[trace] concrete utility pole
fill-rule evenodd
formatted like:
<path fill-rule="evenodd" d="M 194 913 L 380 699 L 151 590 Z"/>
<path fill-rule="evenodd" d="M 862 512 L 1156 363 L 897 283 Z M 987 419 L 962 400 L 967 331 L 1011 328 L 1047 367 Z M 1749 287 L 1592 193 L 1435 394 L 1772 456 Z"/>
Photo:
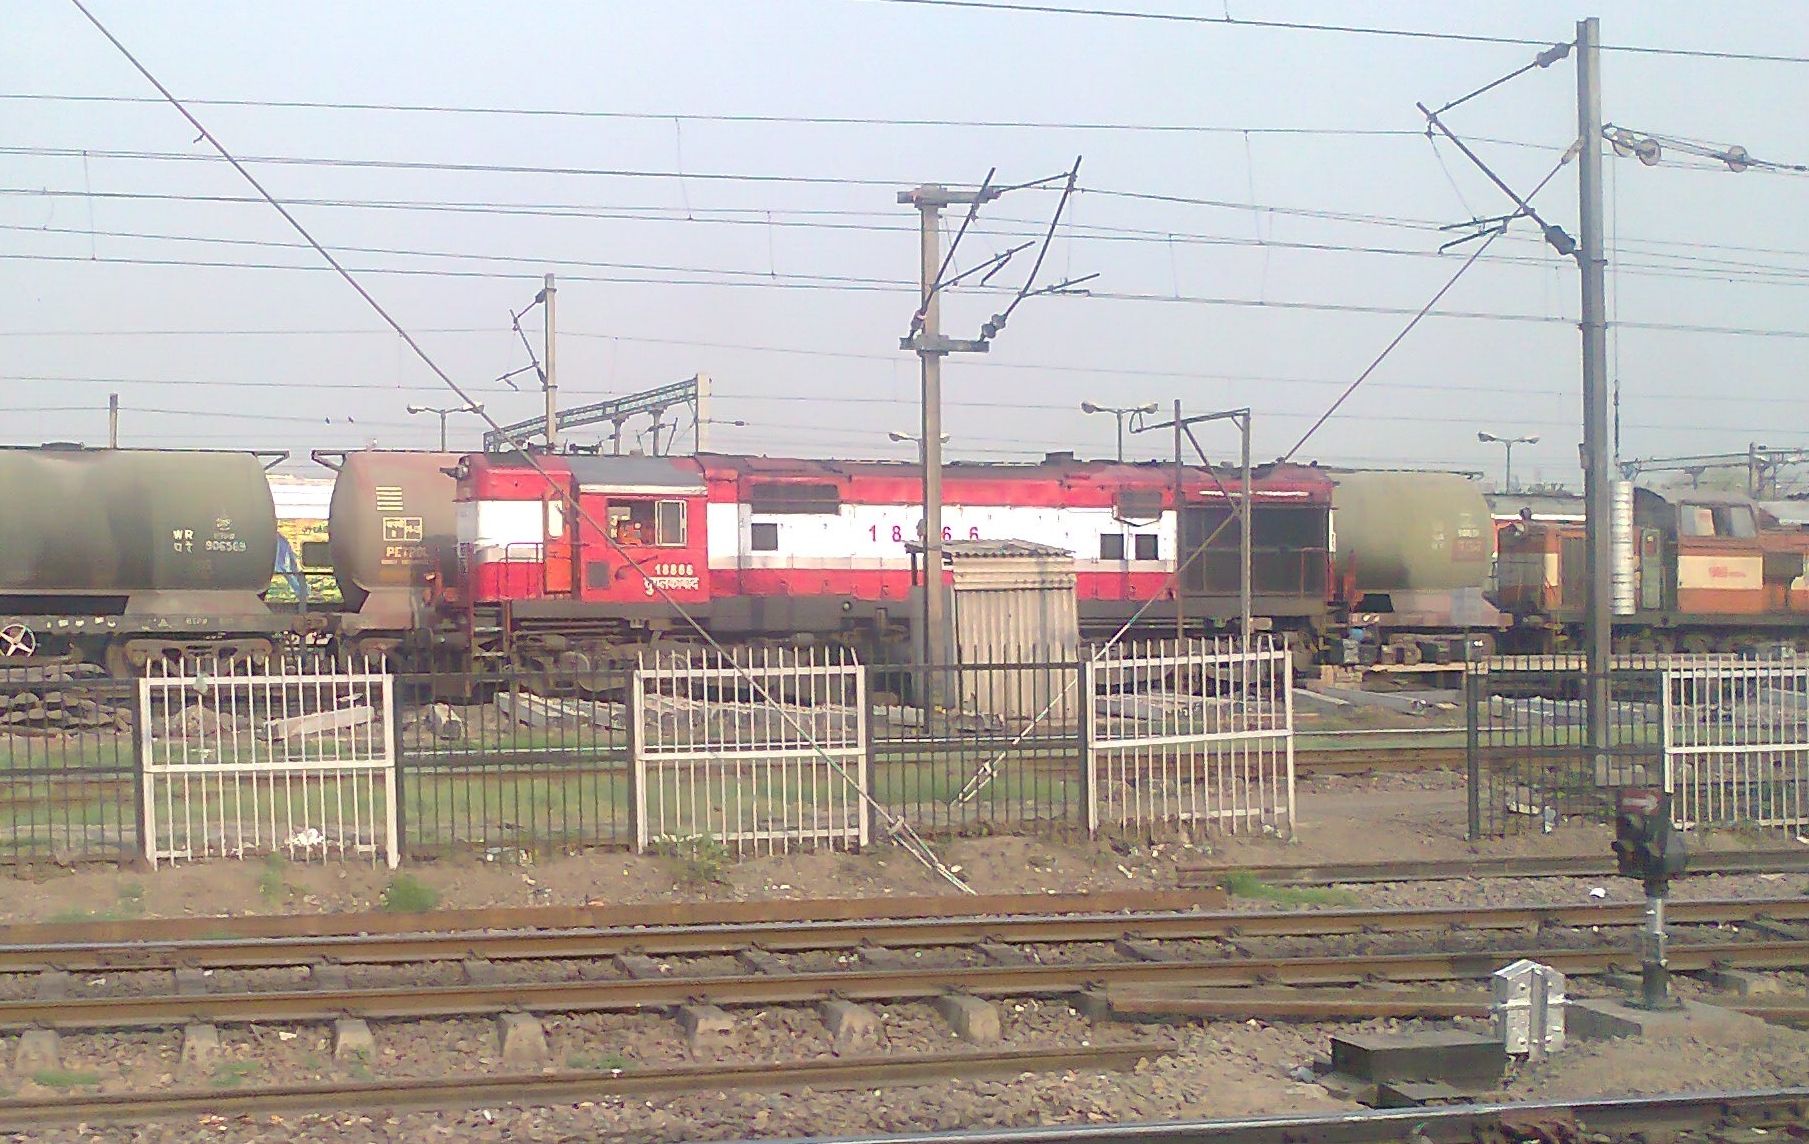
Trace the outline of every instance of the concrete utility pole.
<path fill-rule="evenodd" d="M 1580 195 L 1581 318 L 1584 410 L 1583 452 L 1586 513 L 1586 546 L 1590 586 L 1585 627 L 1588 742 L 1599 767 L 1605 760 L 1609 745 L 1609 675 L 1612 664 L 1612 605 L 1613 575 L 1611 525 L 1612 503 L 1609 392 L 1606 371 L 1605 279 L 1606 261 L 1604 250 L 1599 19 L 1590 17 L 1577 23 L 1577 59 Z"/>
<path fill-rule="evenodd" d="M 109 396 L 109 449 L 118 449 L 119 409 L 119 395 L 112 392 Z"/>
<path fill-rule="evenodd" d="M 544 278 L 544 288 L 541 297 L 545 307 L 545 344 L 544 348 L 545 368 L 545 434 L 548 452 L 556 451 L 558 440 L 557 417 L 557 388 L 555 362 L 555 301 L 556 297 L 555 276 L 549 272 Z"/>
<path fill-rule="evenodd" d="M 951 205 L 969 205 L 996 197 L 997 192 L 952 190 L 930 183 L 898 194 L 899 203 L 914 206 L 920 211 L 920 260 L 921 308 L 915 334 L 901 340 L 901 348 L 915 350 L 920 357 L 922 378 L 921 456 L 923 473 L 924 627 L 923 651 L 925 664 L 946 664 L 946 605 L 942 581 L 943 543 L 941 516 L 942 494 L 941 364 L 943 356 L 952 352 L 987 352 L 985 341 L 965 341 L 943 338 L 940 329 L 940 292 L 938 279 L 943 269 L 939 225 L 942 208 Z"/>

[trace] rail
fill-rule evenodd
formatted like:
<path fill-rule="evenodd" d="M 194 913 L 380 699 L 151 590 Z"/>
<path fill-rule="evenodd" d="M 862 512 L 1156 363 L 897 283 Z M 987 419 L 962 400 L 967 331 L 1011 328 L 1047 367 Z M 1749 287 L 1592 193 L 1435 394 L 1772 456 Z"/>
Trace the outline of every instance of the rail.
<path fill-rule="evenodd" d="M 1074 945 L 1113 942 L 1126 936 L 1151 942 L 1411 933 L 1453 930 L 1535 932 L 1545 929 L 1634 926 L 1644 924 L 1643 906 L 1636 903 L 1513 907 L 1328 910 L 1266 913 L 1161 913 L 939 917 L 527 930 L 504 932 L 477 930 L 387 934 L 367 933 L 266 938 L 128 939 L 119 941 L 0 944 L 0 972 L 275 968 L 318 964 L 399 965 L 472 959 L 507 961 L 610 958 L 632 953 L 648 956 L 730 955 L 749 948 L 777 952 L 918 949 L 986 943 Z M 1728 925 L 1809 922 L 1809 897 L 1672 902 L 1666 912 L 1674 925 Z"/>
<path fill-rule="evenodd" d="M 1492 858 L 1477 857 L 1449 860 L 1405 860 L 1389 862 L 1264 865 L 1219 865 L 1184 867 L 1176 872 L 1180 886 L 1202 888 L 1216 886 L 1232 874 L 1245 875 L 1271 885 L 1321 885 L 1444 880 L 1559 877 L 1610 878 L 1619 876 L 1614 860 L 1598 855 Z M 1692 875 L 1724 875 L 1809 872 L 1809 850 L 1767 849 L 1751 851 L 1728 851 L 1691 855 L 1687 872 Z"/>

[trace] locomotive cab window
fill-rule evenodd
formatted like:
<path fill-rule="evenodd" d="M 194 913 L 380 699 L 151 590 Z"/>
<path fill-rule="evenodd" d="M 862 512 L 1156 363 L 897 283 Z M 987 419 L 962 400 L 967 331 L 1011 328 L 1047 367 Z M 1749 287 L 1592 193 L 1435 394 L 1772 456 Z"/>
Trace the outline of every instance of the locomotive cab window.
<path fill-rule="evenodd" d="M 626 546 L 683 547 L 686 543 L 686 503 L 680 500 L 610 502 L 607 512 L 607 527 L 615 543 Z"/>
<path fill-rule="evenodd" d="M 1137 534 L 1134 538 L 1134 559 L 1142 561 L 1153 561 L 1159 559 L 1158 536 L 1154 534 Z"/>
<path fill-rule="evenodd" d="M 758 552 L 778 551 L 778 524 L 773 522 L 755 522 L 750 525 L 750 550 Z"/>
<path fill-rule="evenodd" d="M 1103 533 L 1100 537 L 1100 560 L 1115 561 L 1125 559 L 1125 536 L 1121 533 Z"/>

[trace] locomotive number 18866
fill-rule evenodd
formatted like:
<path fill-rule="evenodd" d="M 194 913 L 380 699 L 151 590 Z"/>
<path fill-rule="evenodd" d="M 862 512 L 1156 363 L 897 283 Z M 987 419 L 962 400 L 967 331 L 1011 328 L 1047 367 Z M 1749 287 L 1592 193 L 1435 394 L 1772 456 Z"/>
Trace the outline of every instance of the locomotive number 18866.
<path fill-rule="evenodd" d="M 903 543 L 906 538 L 903 527 L 895 524 L 891 529 L 891 540 L 895 543 Z M 878 542 L 881 538 L 881 527 L 873 524 L 869 529 L 871 539 Z M 976 541 L 980 539 L 980 533 L 978 527 L 969 527 L 966 539 Z M 955 538 L 951 527 L 945 526 L 942 530 L 942 540 L 951 541 Z"/>

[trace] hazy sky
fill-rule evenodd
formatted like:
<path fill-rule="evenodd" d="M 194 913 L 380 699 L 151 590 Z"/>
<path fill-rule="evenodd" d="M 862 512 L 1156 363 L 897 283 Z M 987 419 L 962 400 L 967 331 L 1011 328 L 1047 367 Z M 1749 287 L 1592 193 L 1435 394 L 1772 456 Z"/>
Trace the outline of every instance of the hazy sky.
<path fill-rule="evenodd" d="M 1257 457 L 1280 455 L 1454 272 L 1468 248 L 1439 256 L 1440 226 L 1504 212 L 1507 203 L 1453 147 L 1428 143 L 1415 100 L 1439 106 L 1531 61 L 1538 46 L 849 0 L 672 0 L 659 4 L 93 3 L 93 10 L 348 266 L 449 371 L 507 421 L 539 410 L 531 378 L 516 391 L 493 380 L 528 360 L 508 321 L 557 273 L 561 399 L 571 405 L 708 372 L 714 380 L 717 449 L 817 456 L 908 456 L 886 433 L 916 427 L 917 360 L 896 348 L 914 305 L 917 218 L 895 193 L 918 182 L 1033 181 L 1085 162 L 1040 281 L 1097 273 L 1092 296 L 1030 299 L 986 355 L 950 358 L 944 380 L 951 456 L 1031 459 L 1052 448 L 1108 455 L 1113 421 L 1079 413 L 1078 402 L 1254 406 Z M 216 157 L 146 84 L 69 3 L 12 0 L 0 51 L 0 392 L 7 442 L 105 441 L 107 392 L 123 395 L 123 444 L 277 448 L 432 445 L 438 420 L 404 413 L 407 403 L 457 403 L 345 285 Z M 1730 171 L 1670 147 L 1659 165 L 1607 160 L 1614 368 L 1623 387 L 1623 457 L 1806 444 L 1800 394 L 1809 353 L 1809 215 L 1802 172 Z M 1543 438 L 1514 454 L 1518 476 L 1574 480 L 1580 413 L 1577 272 L 1523 221 L 1490 249 L 1301 455 L 1346 463 L 1500 468 L 1477 430 Z M 1306 3 L 1100 0 L 1102 7 L 1560 41 L 1596 14 L 1608 45 L 1809 57 L 1809 4 Z M 1607 51 L 1604 117 L 1642 132 L 1745 149 L 1775 163 L 1809 163 L 1809 64 Z M 1575 137 L 1575 70 L 1568 61 L 1520 77 L 1450 112 L 1449 123 L 1522 192 L 1546 178 Z M 1029 189 L 988 206 L 956 258 L 963 268 L 1043 231 L 1058 195 Z M 948 296 L 946 332 L 968 338 L 1005 297 L 980 289 Z M 1575 163 L 1537 198 L 1543 213 L 1576 234 Z M 1029 250 L 992 282 L 1015 288 L 1029 268 Z M 1165 434 L 1132 439 L 1134 456 L 1162 456 Z M 454 418 L 454 445 L 476 447 L 477 422 Z"/>

